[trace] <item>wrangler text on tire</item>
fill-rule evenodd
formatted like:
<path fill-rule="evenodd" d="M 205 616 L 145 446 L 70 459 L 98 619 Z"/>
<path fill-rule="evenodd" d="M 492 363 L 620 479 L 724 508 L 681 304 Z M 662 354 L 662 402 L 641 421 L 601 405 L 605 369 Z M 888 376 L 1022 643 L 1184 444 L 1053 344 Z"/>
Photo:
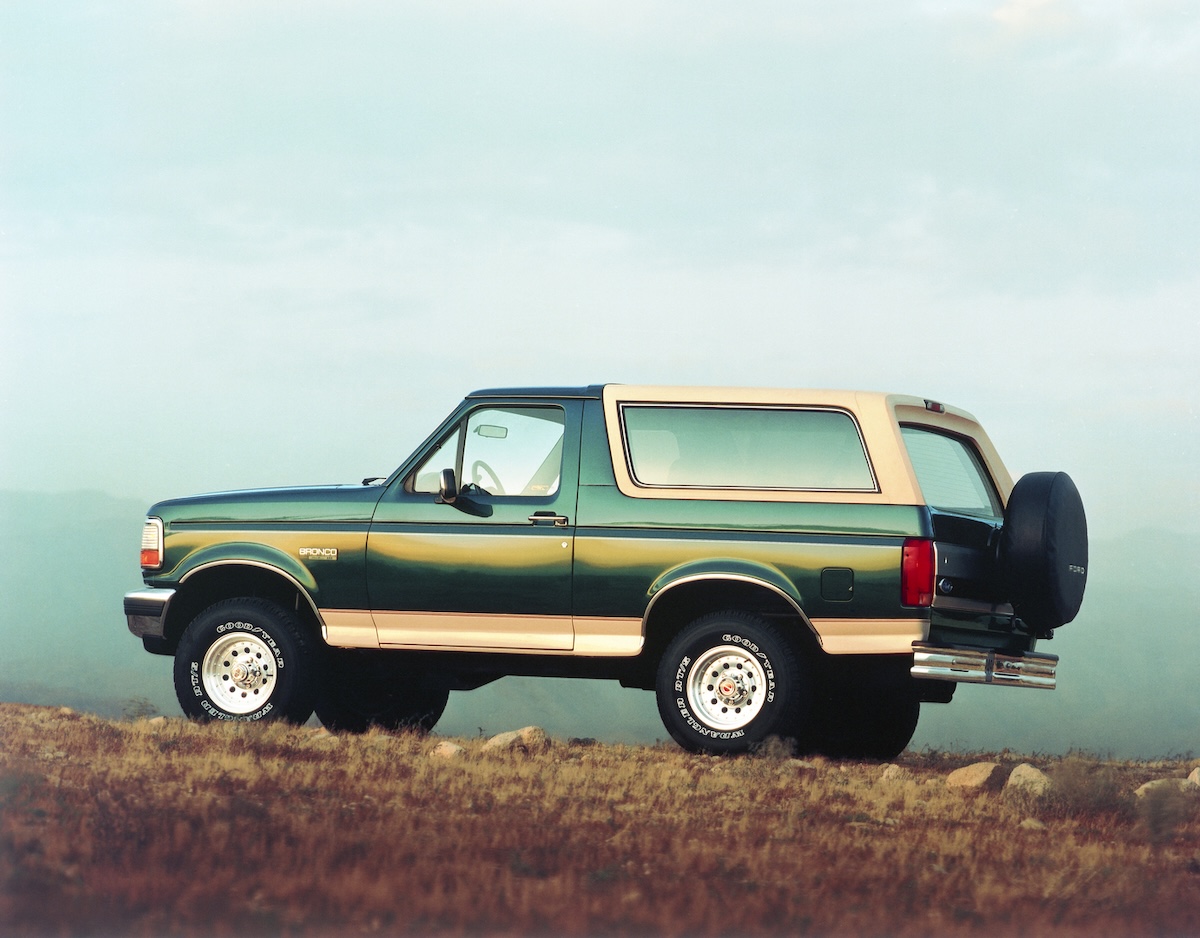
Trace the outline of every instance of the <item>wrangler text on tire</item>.
<path fill-rule="evenodd" d="M 655 688 L 659 712 L 670 735 L 688 751 L 729 753 L 746 751 L 773 735 L 788 736 L 807 714 L 811 690 L 803 657 L 778 627 L 755 615 L 727 610 L 701 617 L 683 629 L 671 642 L 659 663 Z"/>

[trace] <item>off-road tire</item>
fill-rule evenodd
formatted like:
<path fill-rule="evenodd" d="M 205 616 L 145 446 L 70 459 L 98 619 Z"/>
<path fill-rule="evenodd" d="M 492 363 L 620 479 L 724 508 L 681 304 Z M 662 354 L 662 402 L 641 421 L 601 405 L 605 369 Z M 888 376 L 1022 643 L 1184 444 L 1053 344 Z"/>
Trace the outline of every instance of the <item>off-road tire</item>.
<path fill-rule="evenodd" d="M 178 700 L 185 714 L 193 719 L 252 722 L 280 720 L 302 724 L 312 713 L 317 684 L 318 657 L 296 616 L 274 602 L 258 598 L 245 597 L 225 600 L 208 607 L 189 624 L 178 645 L 174 665 L 174 681 Z"/>
<path fill-rule="evenodd" d="M 806 663 L 791 640 L 778 627 L 755 615 L 732 610 L 703 616 L 685 627 L 669 644 L 658 665 L 656 684 L 657 702 L 662 722 L 674 740 L 689 751 L 719 754 L 748 751 L 772 736 L 788 737 L 807 713 L 812 691 Z"/>
<path fill-rule="evenodd" d="M 402 653 L 341 649 L 331 649 L 327 653 L 315 709 L 317 717 L 330 730 L 357 733 L 365 732 L 373 726 L 388 730 L 409 730 L 424 733 L 430 731 L 440 718 L 448 702 L 449 690 L 445 679 Z"/>
<path fill-rule="evenodd" d="M 865 689 L 840 691 L 820 699 L 814 706 L 814 723 L 817 727 L 812 749 L 832 758 L 844 759 L 891 760 L 905 750 L 914 735 L 920 717 L 920 702 L 917 694 L 904 692 L 874 693 Z"/>

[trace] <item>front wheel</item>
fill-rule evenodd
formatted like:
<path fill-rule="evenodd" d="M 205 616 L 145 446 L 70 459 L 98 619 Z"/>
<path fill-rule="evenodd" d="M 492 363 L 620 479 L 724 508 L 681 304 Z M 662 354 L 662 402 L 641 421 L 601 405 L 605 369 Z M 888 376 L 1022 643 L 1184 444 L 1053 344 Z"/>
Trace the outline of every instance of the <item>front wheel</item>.
<path fill-rule="evenodd" d="M 660 715 L 668 732 L 684 748 L 694 752 L 731 753 L 747 751 L 772 736 L 786 736 L 803 721 L 809 705 L 811 686 L 804 663 L 793 645 L 779 629 L 758 616 L 737 612 L 722 612 L 700 617 L 682 630 L 670 644 L 659 663 L 655 690 Z"/>
<path fill-rule="evenodd" d="M 316 657 L 299 622 L 289 611 L 272 602 L 257 598 L 241 598 L 222 601 L 201 612 L 184 631 L 175 656 L 174 681 L 180 705 L 186 715 L 199 720 L 255 721 L 276 720 L 303 723 L 312 714 L 316 683 Z"/>

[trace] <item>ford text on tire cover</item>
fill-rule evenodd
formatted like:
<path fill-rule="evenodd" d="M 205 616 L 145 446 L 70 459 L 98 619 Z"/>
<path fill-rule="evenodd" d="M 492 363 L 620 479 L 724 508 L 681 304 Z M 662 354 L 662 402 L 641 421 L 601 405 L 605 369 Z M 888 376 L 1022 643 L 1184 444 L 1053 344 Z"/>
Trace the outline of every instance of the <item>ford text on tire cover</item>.
<path fill-rule="evenodd" d="M 149 652 L 174 656 L 174 682 L 182 709 L 195 720 L 306 720 L 313 712 L 333 730 L 433 728 L 453 691 L 471 690 L 508 674 L 603 678 L 654 691 L 666 730 L 689 751 L 744 752 L 774 736 L 835 756 L 889 758 L 909 744 L 923 703 L 949 703 L 959 681 L 1051 690 L 1058 658 L 1034 649 L 1080 609 L 1087 577 L 1087 531 L 1082 501 L 1069 475 L 1038 471 L 1013 482 L 982 427 L 964 411 L 922 398 L 853 392 L 609 386 L 485 390 L 469 396 L 391 476 L 353 485 L 245 491 L 166 500 L 150 508 L 140 548 L 144 586 L 123 599 L 128 625 Z"/>

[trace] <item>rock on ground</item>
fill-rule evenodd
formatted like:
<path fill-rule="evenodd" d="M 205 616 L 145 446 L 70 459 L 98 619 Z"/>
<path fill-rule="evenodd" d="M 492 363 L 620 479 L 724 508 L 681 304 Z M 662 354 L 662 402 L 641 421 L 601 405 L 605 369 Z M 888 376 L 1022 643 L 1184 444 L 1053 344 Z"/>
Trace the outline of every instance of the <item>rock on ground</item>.
<path fill-rule="evenodd" d="M 907 769 L 901 766 L 894 764 L 888 764 L 884 766 L 879 778 L 884 781 L 910 781 L 915 779 L 915 775 Z"/>
<path fill-rule="evenodd" d="M 1189 779 L 1179 778 L 1170 778 L 1156 779 L 1145 783 L 1135 790 L 1134 794 L 1137 799 L 1143 799 L 1153 792 L 1163 790 L 1176 791 L 1183 794 L 1195 794 L 1200 793 L 1200 786 Z"/>
<path fill-rule="evenodd" d="M 950 773 L 946 779 L 946 786 L 954 788 L 959 788 L 970 791 L 993 791 L 998 790 L 1005 784 L 1005 772 L 1001 765 L 991 762 L 980 762 L 958 769 Z"/>
<path fill-rule="evenodd" d="M 543 752 L 549 748 L 550 744 L 549 737 L 542 728 L 535 726 L 529 726 L 522 729 L 499 734 L 490 738 L 483 748 L 486 751 L 519 751 L 531 754 Z"/>
<path fill-rule="evenodd" d="M 1022 763 L 1013 769 L 1005 785 L 1005 792 L 1026 794 L 1039 798 L 1044 797 L 1049 794 L 1053 786 L 1051 778 L 1039 769 L 1028 763 Z"/>
<path fill-rule="evenodd" d="M 340 739 L 326 728 L 322 727 L 312 731 L 303 742 L 302 744 L 308 746 L 321 746 L 333 748 L 340 745 Z"/>

